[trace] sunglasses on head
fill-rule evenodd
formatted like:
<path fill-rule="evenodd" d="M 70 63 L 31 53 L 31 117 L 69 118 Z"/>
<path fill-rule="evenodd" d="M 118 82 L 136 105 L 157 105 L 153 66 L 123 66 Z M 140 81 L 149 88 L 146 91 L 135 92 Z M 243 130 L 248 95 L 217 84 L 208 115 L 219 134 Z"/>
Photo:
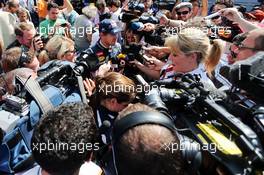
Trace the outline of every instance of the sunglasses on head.
<path fill-rule="evenodd" d="M 182 15 L 186 15 L 190 12 L 188 11 L 183 11 L 181 12 L 177 12 L 177 15 L 180 15 L 178 16 Z"/>

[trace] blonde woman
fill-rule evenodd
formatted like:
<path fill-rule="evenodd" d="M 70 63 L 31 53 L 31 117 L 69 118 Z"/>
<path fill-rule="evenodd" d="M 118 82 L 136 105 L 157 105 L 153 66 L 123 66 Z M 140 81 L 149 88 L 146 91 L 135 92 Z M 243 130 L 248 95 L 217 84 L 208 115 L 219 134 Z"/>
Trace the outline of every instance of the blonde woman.
<path fill-rule="evenodd" d="M 47 61 L 56 59 L 69 61 L 71 62 L 75 62 L 76 57 L 74 43 L 72 40 L 66 37 L 62 36 L 56 35 L 49 40 L 45 47 L 45 50 L 40 53 L 39 57 L 38 57 L 41 64 L 42 65 L 47 62 Z"/>
<path fill-rule="evenodd" d="M 211 75 L 211 73 L 215 67 L 218 63 L 222 52 L 222 47 L 220 41 L 216 40 L 210 41 L 206 33 L 199 29 L 193 28 L 187 28 L 180 31 L 177 35 L 167 38 L 165 44 L 166 47 L 155 47 L 150 49 L 154 50 L 159 53 L 164 52 L 169 53 L 168 61 L 165 63 L 159 60 L 155 59 L 150 59 L 147 64 L 144 65 L 136 61 L 133 62 L 140 70 L 154 79 L 165 79 L 172 78 L 177 73 L 182 73 L 199 74 L 202 80 L 212 83 L 207 75 Z"/>

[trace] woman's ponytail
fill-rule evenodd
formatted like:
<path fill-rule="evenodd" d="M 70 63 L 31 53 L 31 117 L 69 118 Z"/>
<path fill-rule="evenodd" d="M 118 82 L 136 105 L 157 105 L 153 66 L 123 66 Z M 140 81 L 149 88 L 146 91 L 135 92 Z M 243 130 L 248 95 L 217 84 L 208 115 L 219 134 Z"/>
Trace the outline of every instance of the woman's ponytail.
<path fill-rule="evenodd" d="M 211 74 L 214 69 L 219 62 L 220 59 L 223 51 L 223 46 L 221 40 L 215 39 L 217 40 L 212 40 L 211 45 L 211 49 L 210 49 L 208 57 L 205 59 L 205 63 L 206 69 L 210 77 L 211 75 Z"/>

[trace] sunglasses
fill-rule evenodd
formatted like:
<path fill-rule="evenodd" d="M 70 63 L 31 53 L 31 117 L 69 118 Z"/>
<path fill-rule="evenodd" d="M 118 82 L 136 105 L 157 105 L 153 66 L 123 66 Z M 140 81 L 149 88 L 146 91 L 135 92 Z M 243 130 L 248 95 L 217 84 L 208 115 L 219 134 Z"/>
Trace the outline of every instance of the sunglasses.
<path fill-rule="evenodd" d="M 186 15 L 190 12 L 188 11 L 184 11 L 180 12 L 177 12 L 177 15 L 181 16 L 182 15 Z"/>

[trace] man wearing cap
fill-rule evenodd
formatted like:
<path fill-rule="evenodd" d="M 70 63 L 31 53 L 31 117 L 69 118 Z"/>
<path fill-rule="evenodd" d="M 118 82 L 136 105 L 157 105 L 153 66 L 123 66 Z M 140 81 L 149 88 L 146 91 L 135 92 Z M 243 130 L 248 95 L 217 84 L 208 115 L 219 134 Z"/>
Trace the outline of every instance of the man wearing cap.
<path fill-rule="evenodd" d="M 171 26 L 174 27 L 178 27 L 185 24 L 186 21 L 192 18 L 193 8 L 192 4 L 189 2 L 182 2 L 180 3 L 174 7 L 173 12 L 175 12 L 177 16 L 178 20 L 174 20 L 168 19 L 164 14 L 160 19 L 160 24 L 165 25 Z"/>
<path fill-rule="evenodd" d="M 193 7 L 191 3 L 187 2 L 182 2 L 175 6 L 175 10 L 178 17 L 178 20 L 181 20 L 185 22 L 191 18 L 192 16 L 192 11 Z"/>
<path fill-rule="evenodd" d="M 107 63 L 111 58 L 115 58 L 121 51 L 121 46 L 117 41 L 118 33 L 122 30 L 116 26 L 118 25 L 112 20 L 110 19 L 104 19 L 99 25 L 99 39 L 94 46 L 93 46 L 85 51 L 86 52 L 89 54 L 97 56 L 100 63 L 100 64 Z"/>

